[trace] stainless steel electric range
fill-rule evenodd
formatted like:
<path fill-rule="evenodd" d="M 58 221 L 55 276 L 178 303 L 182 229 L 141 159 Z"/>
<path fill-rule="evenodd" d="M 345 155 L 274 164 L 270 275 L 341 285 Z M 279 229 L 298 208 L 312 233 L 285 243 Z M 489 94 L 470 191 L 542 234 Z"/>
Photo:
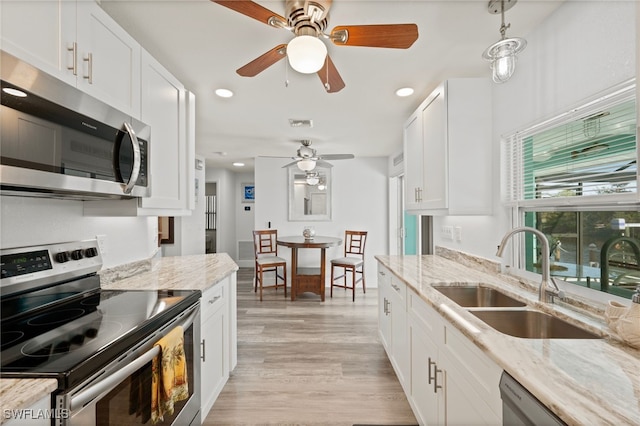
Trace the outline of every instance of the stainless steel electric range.
<path fill-rule="evenodd" d="M 138 291 L 104 290 L 100 288 L 100 276 L 96 273 L 102 268 L 102 257 L 96 240 L 80 241 L 0 250 L 1 266 L 0 377 L 5 378 L 57 378 L 58 387 L 51 397 L 52 425 L 123 425 L 150 424 L 151 360 L 159 354 L 159 348 L 153 344 L 177 326 L 183 326 L 190 398 L 176 404 L 174 413 L 158 424 L 186 425 L 199 423 L 200 393 L 199 361 L 200 353 L 200 291 L 176 291 L 168 290 Z"/>

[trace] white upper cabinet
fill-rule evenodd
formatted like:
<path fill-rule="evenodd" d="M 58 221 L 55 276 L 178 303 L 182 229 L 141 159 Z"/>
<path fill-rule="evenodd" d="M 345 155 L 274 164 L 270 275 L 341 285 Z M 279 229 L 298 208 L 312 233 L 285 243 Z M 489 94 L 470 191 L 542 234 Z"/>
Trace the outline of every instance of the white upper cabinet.
<path fill-rule="evenodd" d="M 173 75 L 148 53 L 143 50 L 141 57 L 142 95 L 141 120 L 150 126 L 151 130 L 149 141 L 149 183 L 151 187 L 151 196 L 146 199 L 84 201 L 84 214 L 94 216 L 175 216 L 190 215 L 195 205 L 195 98 Z"/>
<path fill-rule="evenodd" d="M 408 119 L 404 127 L 405 189 L 406 209 L 412 212 L 433 215 L 457 215 L 490 214 L 492 207 L 492 141 L 491 84 L 489 79 L 449 79 L 437 87 Z"/>
<path fill-rule="evenodd" d="M 129 35 L 93 1 L 52 0 L 48 1 L 0 1 L 2 49 L 30 63 L 40 69 L 76 87 L 135 118 L 140 118 L 140 45 Z"/>

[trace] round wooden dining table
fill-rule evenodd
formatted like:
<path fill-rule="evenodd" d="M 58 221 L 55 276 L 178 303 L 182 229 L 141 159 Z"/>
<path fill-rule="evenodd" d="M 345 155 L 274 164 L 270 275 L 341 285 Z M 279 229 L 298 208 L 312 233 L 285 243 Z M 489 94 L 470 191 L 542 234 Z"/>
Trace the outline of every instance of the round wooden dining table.
<path fill-rule="evenodd" d="M 299 294 L 306 292 L 311 292 L 321 296 L 321 301 L 325 301 L 325 280 L 326 248 L 333 247 L 342 244 L 342 238 L 323 236 L 316 236 L 311 239 L 307 239 L 302 236 L 285 236 L 277 238 L 277 244 L 283 246 L 291 248 L 291 300 L 294 301 Z M 320 249 L 320 267 L 298 267 L 297 262 L 299 249 Z"/>

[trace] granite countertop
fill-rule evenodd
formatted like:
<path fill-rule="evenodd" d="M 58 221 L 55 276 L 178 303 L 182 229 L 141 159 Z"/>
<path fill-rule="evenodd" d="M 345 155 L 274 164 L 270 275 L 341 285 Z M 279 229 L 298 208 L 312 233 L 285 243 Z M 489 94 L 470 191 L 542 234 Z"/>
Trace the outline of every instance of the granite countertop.
<path fill-rule="evenodd" d="M 149 270 L 137 271 L 132 275 L 124 278 L 122 277 L 132 273 L 124 268 L 116 270 L 100 272 L 102 288 L 108 289 L 145 290 L 158 290 L 162 289 L 183 290 L 199 290 L 203 291 L 211 287 L 232 273 L 237 271 L 238 267 L 228 254 L 224 253 L 210 254 L 169 257 L 153 259 Z"/>
<path fill-rule="evenodd" d="M 640 351 L 624 345 L 609 330 L 602 317 L 589 312 L 565 306 L 561 303 L 549 305 L 538 302 L 536 292 L 514 285 L 514 281 L 480 264 L 467 266 L 440 256 L 376 256 L 377 260 L 390 270 L 497 363 L 568 424 L 573 425 L 597 424 L 602 425 L 640 424 Z M 498 332 L 433 288 L 432 285 L 463 285 L 480 283 L 485 286 L 497 288 L 526 302 L 530 307 L 551 313 L 603 336 L 603 339 L 528 339 L 512 337 Z"/>
<path fill-rule="evenodd" d="M 143 290 L 171 289 L 178 290 L 206 290 L 238 270 L 237 264 L 225 253 L 196 255 L 159 258 L 114 268 L 110 270 L 100 271 L 102 288 L 114 289 Z M 54 379 L 0 379 L 0 408 L 4 411 L 0 417 L 0 424 L 10 420 L 5 418 L 4 410 L 17 410 L 27 408 L 56 389 L 58 382 Z"/>

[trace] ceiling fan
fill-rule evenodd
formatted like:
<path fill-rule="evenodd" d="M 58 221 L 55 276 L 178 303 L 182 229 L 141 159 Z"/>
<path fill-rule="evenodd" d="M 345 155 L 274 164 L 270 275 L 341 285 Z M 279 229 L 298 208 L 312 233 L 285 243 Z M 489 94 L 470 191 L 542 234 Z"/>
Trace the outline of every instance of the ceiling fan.
<path fill-rule="evenodd" d="M 317 166 L 328 168 L 333 167 L 333 165 L 324 160 L 336 160 L 351 159 L 355 158 L 353 154 L 334 154 L 318 155 L 315 149 L 310 147 L 312 142 L 309 140 L 300 140 L 301 146 L 298 148 L 296 157 L 271 157 L 274 158 L 292 158 L 294 161 L 283 166 L 284 169 L 293 165 L 297 165 L 299 169 L 306 172 L 310 172 Z"/>
<path fill-rule="evenodd" d="M 418 39 L 418 29 L 416 24 L 347 25 L 334 27 L 328 35 L 324 32 L 327 28 L 328 14 L 333 0 L 285 0 L 286 18 L 252 1 L 236 0 L 228 0 L 224 1 L 212 0 L 214 2 L 264 23 L 272 27 L 286 29 L 292 32 L 296 37 L 287 44 L 280 44 L 235 71 L 241 76 L 253 77 L 287 56 L 293 69 L 303 73 L 317 73 L 328 93 L 335 93 L 344 88 L 345 84 L 328 54 L 326 46 L 320 38 L 327 38 L 337 45 L 407 49 Z"/>

